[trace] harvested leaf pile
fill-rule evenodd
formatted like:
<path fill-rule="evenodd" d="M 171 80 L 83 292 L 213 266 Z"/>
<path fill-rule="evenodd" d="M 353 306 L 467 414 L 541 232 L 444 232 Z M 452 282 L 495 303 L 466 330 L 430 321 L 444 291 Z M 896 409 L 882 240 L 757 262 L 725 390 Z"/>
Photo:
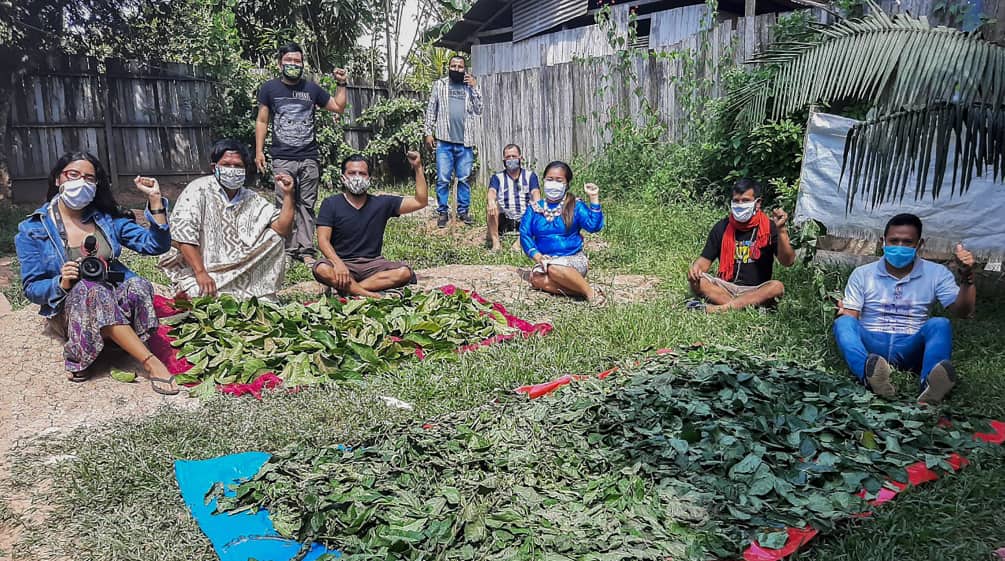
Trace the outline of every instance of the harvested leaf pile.
<path fill-rule="evenodd" d="M 220 499 L 220 510 L 268 509 L 279 533 L 302 541 L 319 540 L 344 551 L 350 559 L 511 559 L 584 560 L 734 557 L 755 537 L 763 546 L 779 548 L 786 539 L 780 527 L 812 525 L 823 530 L 867 507 L 855 494 L 864 488 L 877 493 L 887 478 L 906 481 L 903 467 L 923 457 L 932 469 L 949 469 L 943 459 L 950 450 L 965 451 L 978 445 L 968 436 L 975 428 L 958 421 L 953 429 L 938 428 L 932 414 L 916 407 L 876 400 L 866 390 L 829 374 L 794 365 L 720 353 L 715 358 L 697 350 L 685 357 L 665 356 L 603 381 L 581 381 L 537 401 L 509 395 L 486 407 L 442 417 L 427 426 L 403 425 L 375 432 L 352 448 L 292 449 L 275 455 L 256 477 L 238 487 L 236 497 Z"/>
<path fill-rule="evenodd" d="M 254 299 L 239 302 L 228 296 L 176 302 L 176 307 L 186 311 L 168 321 L 175 324 L 172 332 L 179 355 L 193 364 L 193 368 L 175 378 L 181 383 L 229 384 L 250 382 L 261 373 L 273 371 L 290 386 L 306 385 L 334 379 L 356 378 L 364 373 L 385 370 L 414 356 L 419 347 L 426 358 L 455 359 L 457 347 L 513 331 L 501 314 L 477 302 L 461 290 L 449 295 L 437 291 L 413 293 L 408 291 L 399 299 L 352 299 L 344 302 L 337 298 L 326 299 L 307 305 L 296 303 L 280 305 Z"/>

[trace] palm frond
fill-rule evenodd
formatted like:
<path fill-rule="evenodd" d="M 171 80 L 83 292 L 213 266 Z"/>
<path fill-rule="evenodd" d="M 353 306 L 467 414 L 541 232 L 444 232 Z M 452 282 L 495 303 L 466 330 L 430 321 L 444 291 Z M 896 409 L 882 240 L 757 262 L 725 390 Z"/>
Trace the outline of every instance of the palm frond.
<path fill-rule="evenodd" d="M 947 174 L 952 173 L 950 185 L 952 195 L 961 194 L 969 188 L 974 177 L 989 175 L 997 182 L 1005 178 L 1005 112 L 1000 104 L 982 104 L 942 103 L 917 109 L 907 110 L 859 123 L 850 130 L 846 141 L 841 182 L 848 178 L 849 192 L 847 206 L 849 212 L 858 199 L 866 199 L 873 205 L 904 198 L 912 175 L 914 179 L 914 198 L 921 199 L 930 189 L 933 200 L 940 196 Z"/>
<path fill-rule="evenodd" d="M 891 17 L 878 8 L 868 16 L 819 28 L 816 40 L 779 43 L 753 57 L 749 62 L 777 67 L 777 71 L 763 81 L 748 84 L 730 96 L 727 107 L 744 120 L 740 124 L 754 126 L 769 117 L 777 119 L 808 105 L 849 99 L 869 102 L 883 114 L 953 99 L 965 104 L 1002 99 L 1005 89 L 1002 71 L 1005 67 L 1005 47 L 985 41 L 975 34 L 944 27 L 930 27 L 926 20 L 902 14 Z"/>
<path fill-rule="evenodd" d="M 843 176 L 849 176 L 849 208 L 858 198 L 867 196 L 873 204 L 898 196 L 903 198 L 910 175 L 916 175 L 917 196 L 923 196 L 931 179 L 933 196 L 938 198 L 951 161 L 951 192 L 965 192 L 974 177 L 991 165 L 996 181 L 1005 169 L 1005 142 L 1002 138 L 1005 104 L 1005 46 L 984 41 L 976 34 L 927 24 L 927 20 L 904 14 L 890 16 L 873 3 L 870 15 L 819 28 L 815 36 L 773 45 L 749 61 L 769 70 L 761 77 L 730 93 L 726 106 L 735 126 L 753 127 L 768 118 L 778 119 L 812 104 L 832 105 L 841 102 L 867 102 L 876 118 L 857 126 L 849 133 Z M 926 171 L 934 160 L 932 178 Z"/>

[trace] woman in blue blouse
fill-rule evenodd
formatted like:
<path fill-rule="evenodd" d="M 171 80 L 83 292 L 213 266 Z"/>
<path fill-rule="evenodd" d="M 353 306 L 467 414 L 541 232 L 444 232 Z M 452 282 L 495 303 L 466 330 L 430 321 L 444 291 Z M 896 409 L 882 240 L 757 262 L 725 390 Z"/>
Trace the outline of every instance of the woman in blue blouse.
<path fill-rule="evenodd" d="M 51 171 L 46 203 L 20 224 L 15 244 L 21 267 L 22 287 L 27 298 L 40 306 L 40 314 L 67 336 L 64 355 L 68 379 L 77 383 L 89 379 L 91 366 L 108 341 L 113 342 L 142 364 L 147 371 L 154 390 L 167 396 L 180 392 L 164 364 L 150 352 L 145 342 L 159 327 L 153 307 L 153 285 L 129 270 L 118 258 L 123 246 L 145 255 L 159 255 L 171 248 L 171 237 L 167 221 L 166 202 L 155 179 L 136 177 L 135 187 L 148 199 L 146 215 L 150 227 L 138 225 L 131 211 L 120 209 L 113 196 L 109 177 L 97 158 L 90 153 L 65 153 Z M 101 268 L 91 270 L 84 258 L 97 258 L 106 264 L 108 275 L 100 274 Z"/>
<path fill-rule="evenodd" d="M 529 280 L 534 288 L 554 294 L 584 298 L 596 304 L 602 304 L 605 298 L 601 291 L 587 284 L 588 260 L 583 251 L 583 238 L 581 230 L 593 233 L 600 231 L 604 224 L 604 218 L 599 202 L 599 188 L 590 182 L 583 187 L 590 200 L 589 206 L 568 191 L 573 175 L 571 168 L 564 162 L 557 161 L 549 164 L 545 169 L 542 193 L 544 197 L 539 203 L 537 212 L 525 212 L 520 227 L 520 241 L 525 252 L 535 263 Z"/>

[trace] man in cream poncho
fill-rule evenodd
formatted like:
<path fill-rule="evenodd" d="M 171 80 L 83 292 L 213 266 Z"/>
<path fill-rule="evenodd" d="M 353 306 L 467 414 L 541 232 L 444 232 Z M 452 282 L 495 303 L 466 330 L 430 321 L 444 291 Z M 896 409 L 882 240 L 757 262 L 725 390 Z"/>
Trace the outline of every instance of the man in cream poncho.
<path fill-rule="evenodd" d="M 212 148 L 213 175 L 202 177 L 190 183 L 179 197 L 171 216 L 173 249 L 161 259 L 159 265 L 171 280 L 179 298 L 228 294 L 238 298 L 262 297 L 272 299 L 281 285 L 285 269 L 284 240 L 291 232 L 295 209 L 295 191 L 292 176 L 276 175 L 277 190 L 283 194 L 282 209 L 276 209 L 273 203 L 243 186 L 251 159 L 248 148 L 235 140 L 220 140 Z"/>

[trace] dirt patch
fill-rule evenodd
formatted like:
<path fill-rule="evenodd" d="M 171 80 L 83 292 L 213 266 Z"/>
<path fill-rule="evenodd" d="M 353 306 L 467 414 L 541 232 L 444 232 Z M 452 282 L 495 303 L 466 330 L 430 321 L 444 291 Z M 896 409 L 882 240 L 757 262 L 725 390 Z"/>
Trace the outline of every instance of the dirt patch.
<path fill-rule="evenodd" d="M 417 271 L 418 286 L 423 289 L 432 289 L 449 283 L 467 290 L 474 290 L 488 299 L 505 303 L 544 301 L 555 297 L 531 288 L 525 278 L 531 267 L 521 268 L 510 266 L 486 265 L 451 265 Z M 654 296 L 659 283 L 659 278 L 639 275 L 616 275 L 599 272 L 591 272 L 589 277 L 590 283 L 601 288 L 607 293 L 609 301 L 617 303 L 628 303 L 644 301 Z"/>
<path fill-rule="evenodd" d="M 0 361 L 5 367 L 0 372 L 0 384 L 5 390 L 0 395 L 0 476 L 4 476 L 7 453 L 20 446 L 25 446 L 36 436 L 96 425 L 112 419 L 144 416 L 167 404 L 189 408 L 198 407 L 198 401 L 189 399 L 183 393 L 176 396 L 163 396 L 152 391 L 141 365 L 123 353 L 103 353 L 94 375 L 88 382 L 73 383 L 66 380 L 62 354 L 63 342 L 47 333 L 45 320 L 38 316 L 36 305 L 24 309 L 0 315 Z M 109 375 L 112 366 L 137 373 L 137 382 L 128 384 L 115 381 Z"/>
<path fill-rule="evenodd" d="M 37 305 L 24 309 L 0 314 L 0 363 L 5 366 L 0 372 L 0 426 L 0 482 L 9 475 L 9 453 L 20 448 L 29 448 L 38 437 L 67 432 L 80 427 L 95 426 L 114 419 L 145 417 L 163 406 L 194 408 L 199 406 L 198 400 L 187 398 L 185 393 L 169 397 L 153 392 L 141 366 L 123 353 L 104 353 L 91 380 L 81 383 L 73 383 L 66 380 L 62 354 L 63 342 L 47 332 L 45 320 L 39 317 Z M 38 490 L 27 490 L 0 499 L 0 511 L 5 509 L 16 518 L 35 520 L 44 515 L 45 505 L 38 505 L 33 498 Z M 0 559 L 4 559 L 19 538 L 19 524 L 0 522 Z M 138 375 L 137 382 L 128 384 L 115 381 L 108 375 L 112 367 L 134 372 Z M 46 462 L 57 462 L 68 458 L 50 457 Z"/>
<path fill-rule="evenodd" d="M 524 278 L 530 269 L 499 265 L 449 265 L 416 271 L 419 289 L 428 290 L 449 284 L 468 290 L 476 291 L 487 299 L 509 305 L 518 302 L 533 302 L 544 301 L 555 297 L 533 289 Z M 655 295 L 659 284 L 659 278 L 640 275 L 614 275 L 601 272 L 591 272 L 589 280 L 606 291 L 609 301 L 617 303 L 630 303 L 648 300 Z M 288 296 L 296 294 L 323 294 L 323 287 L 318 283 L 311 281 L 297 284 L 280 292 L 280 296 Z"/>

